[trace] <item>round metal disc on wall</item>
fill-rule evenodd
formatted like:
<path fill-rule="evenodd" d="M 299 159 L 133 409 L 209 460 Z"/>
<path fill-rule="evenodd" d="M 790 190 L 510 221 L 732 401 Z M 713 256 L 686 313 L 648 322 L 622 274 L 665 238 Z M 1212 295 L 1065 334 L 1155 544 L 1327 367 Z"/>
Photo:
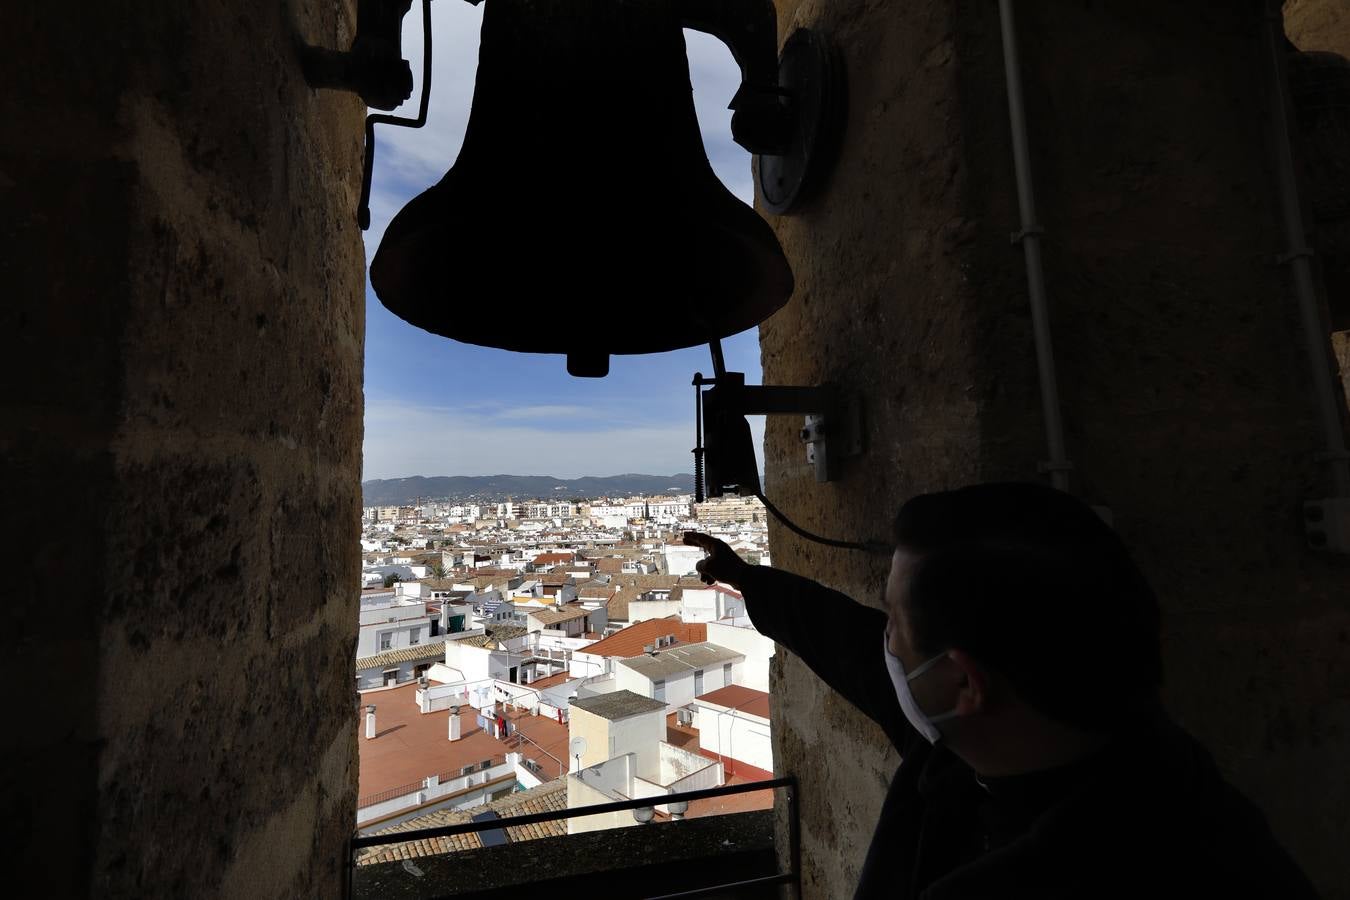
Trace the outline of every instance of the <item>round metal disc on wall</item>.
<path fill-rule="evenodd" d="M 754 160 L 757 190 L 764 210 L 780 215 L 789 214 L 810 200 L 833 161 L 843 129 L 845 105 L 843 67 L 836 53 L 822 35 L 810 29 L 801 28 L 794 32 L 784 44 L 779 61 L 779 85 L 790 97 L 795 119 L 790 143 L 782 155 L 757 155 Z"/>

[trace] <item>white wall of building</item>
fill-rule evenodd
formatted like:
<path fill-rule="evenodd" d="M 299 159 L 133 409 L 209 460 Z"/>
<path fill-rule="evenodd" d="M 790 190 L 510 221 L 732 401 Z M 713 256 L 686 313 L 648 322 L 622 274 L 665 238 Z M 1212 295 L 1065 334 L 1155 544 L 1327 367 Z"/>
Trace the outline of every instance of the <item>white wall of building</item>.
<path fill-rule="evenodd" d="M 521 755 L 517 753 L 506 754 L 506 760 L 487 769 L 441 782 L 436 775 L 428 776 L 421 786 L 410 793 L 357 809 L 357 828 L 370 826 L 379 821 L 380 828 L 395 824 L 401 819 L 390 818 L 404 811 L 422 814 L 441 808 L 466 809 L 487 803 L 488 795 L 502 789 L 502 785 L 492 785 L 509 775 L 514 776 L 514 772 Z M 438 799 L 459 792 L 465 793 L 442 805 L 427 806 Z"/>
<path fill-rule="evenodd" d="M 734 682 L 735 672 L 734 664 L 718 663 L 701 670 L 689 669 L 665 677 L 663 701 L 670 707 L 684 706 L 693 701 L 696 695 L 711 692 Z M 619 660 L 615 668 L 616 685 L 619 690 L 625 689 L 656 700 L 656 685 L 652 679 L 626 664 L 627 660 Z M 697 678 L 697 672 L 702 672 L 702 679 Z"/>
<path fill-rule="evenodd" d="M 462 673 L 463 679 L 468 682 L 483 681 L 491 678 L 490 664 L 491 650 L 457 641 L 446 641 L 445 664 Z"/>
<path fill-rule="evenodd" d="M 618 688 L 613 674 L 583 678 L 577 689 L 576 697 L 580 699 L 615 692 Z"/>
<path fill-rule="evenodd" d="M 538 643 L 531 645 L 541 650 L 557 650 L 577 652 L 596 642 L 594 639 L 582 637 L 570 637 L 559 634 L 552 634 L 545 630 L 532 638 Z"/>
<path fill-rule="evenodd" d="M 415 700 L 419 707 L 420 712 L 425 713 L 449 709 L 453 706 L 466 707 L 470 706 L 471 695 L 466 693 L 465 685 L 433 684 L 426 688 L 418 688 L 415 692 Z"/>
<path fill-rule="evenodd" d="M 369 565 L 363 567 L 363 573 L 377 574 L 383 577 L 389 575 L 397 575 L 401 580 L 408 581 L 426 578 L 430 569 L 424 565 L 411 565 L 403 563 L 395 563 L 393 564 Z"/>
<path fill-rule="evenodd" d="M 723 765 L 700 754 L 683 749 L 662 741 L 658 744 L 659 768 L 655 773 L 647 773 L 634 779 L 631 797 L 646 797 L 697 790 L 720 786 L 725 783 Z M 669 814 L 669 808 L 661 803 L 654 808 L 663 813 Z"/>
<path fill-rule="evenodd" d="M 569 758 L 567 762 L 569 771 L 575 772 L 588 766 L 598 765 L 610 758 L 608 721 L 602 717 L 595 715 L 577 707 L 572 707 L 569 723 Z M 580 738 L 584 746 L 580 753 L 573 754 L 572 749 Z"/>
<path fill-rule="evenodd" d="M 708 622 L 707 627 L 707 638 L 709 642 L 746 655 L 744 661 L 733 663 L 732 682 L 755 690 L 769 692 L 769 664 L 775 652 L 776 645 L 774 641 L 756 631 L 746 617 L 730 622 Z"/>
<path fill-rule="evenodd" d="M 712 622 L 723 618 L 745 615 L 745 604 L 743 599 L 716 586 L 703 588 L 683 588 L 681 592 L 681 606 L 678 613 L 683 621 L 690 623 L 701 623 Z"/>
<path fill-rule="evenodd" d="M 718 767 L 716 762 L 698 753 L 684 749 L 663 741 L 658 746 L 659 763 L 658 780 L 662 785 L 670 787 L 683 782 L 692 777 L 704 772 L 711 767 Z M 701 784 L 700 787 L 718 786 L 723 782 L 714 779 L 711 784 Z M 683 788 L 689 791 L 696 788 Z"/>
<path fill-rule="evenodd" d="M 392 600 L 376 604 L 362 602 L 359 614 L 360 622 L 356 652 L 356 658 L 371 656 L 387 650 L 401 649 L 431 642 L 430 628 L 431 616 L 427 614 L 425 604 L 420 601 L 410 602 L 393 600 L 392 595 L 388 595 Z"/>
<path fill-rule="evenodd" d="M 523 710 L 527 710 L 536 715 L 541 714 L 540 709 L 541 694 L 538 690 L 525 685 L 518 684 L 499 679 L 494 681 L 494 696 L 500 702 L 509 704 Z"/>
<path fill-rule="evenodd" d="M 632 753 L 635 760 L 635 772 L 655 770 L 659 767 L 658 746 L 666 737 L 665 714 L 663 710 L 657 710 L 610 722 L 610 757 Z"/>
<path fill-rule="evenodd" d="M 628 605 L 628 621 L 630 625 L 651 619 L 664 618 L 674 615 L 679 615 L 681 611 L 681 600 L 635 600 L 630 601 Z"/>
<path fill-rule="evenodd" d="M 568 775 L 568 807 L 598 804 L 622 798 L 660 798 L 672 793 L 721 786 L 724 782 L 723 767 L 720 763 L 660 741 L 657 745 L 653 768 L 642 771 L 635 754 L 627 754 L 587 767 Z M 635 825 L 632 810 L 569 820 L 569 834 Z M 654 808 L 668 814 L 669 810 L 664 804 L 654 803 Z"/>
<path fill-rule="evenodd" d="M 614 671 L 617 690 L 628 690 L 645 697 L 654 698 L 653 681 L 637 671 L 628 665 L 628 660 L 622 659 L 616 661 Z M 669 680 L 667 680 L 667 689 L 669 689 Z"/>
<path fill-rule="evenodd" d="M 632 780 L 634 761 L 630 755 L 601 763 L 567 775 L 567 806 L 573 808 L 611 802 L 615 799 L 611 794 L 615 792 L 626 792 Z M 571 818 L 567 820 L 569 834 L 637 825 L 632 812 L 626 810 L 605 814 Z"/>
<path fill-rule="evenodd" d="M 367 690 L 387 686 L 394 686 L 388 683 L 387 677 L 392 673 L 394 678 L 394 684 L 401 685 L 413 680 L 418 666 L 425 666 L 433 662 L 428 660 L 415 662 L 411 661 L 388 666 L 380 666 L 358 669 L 357 674 L 357 690 Z"/>
<path fill-rule="evenodd" d="M 664 548 L 665 570 L 666 574 L 680 576 L 696 574 L 695 564 L 703 559 L 705 555 L 704 551 L 698 547 L 679 544 L 669 544 Z"/>
<path fill-rule="evenodd" d="M 583 737 L 586 741 L 586 748 L 580 759 L 581 768 L 585 768 L 632 753 L 637 771 L 656 771 L 659 766 L 657 744 L 666 738 L 664 711 L 657 710 L 616 720 L 610 720 L 574 706 L 570 710 L 569 734 L 572 738 Z M 570 759 L 569 768 L 575 769 L 577 760 Z"/>
<path fill-rule="evenodd" d="M 431 618 L 425 617 L 419 621 L 405 621 L 397 625 L 369 626 L 361 628 L 358 644 L 358 658 L 370 656 L 387 651 L 438 643 L 445 639 L 444 634 L 432 635 Z"/>
<path fill-rule="evenodd" d="M 613 658 L 587 653 L 582 650 L 574 650 L 569 665 L 569 673 L 576 677 L 585 677 L 605 674 L 613 671 Z"/>
<path fill-rule="evenodd" d="M 766 771 L 774 771 L 769 721 L 761 717 L 703 701 L 695 701 L 695 726 L 699 732 L 699 747 L 705 751 L 728 757 Z"/>
<path fill-rule="evenodd" d="M 664 524 L 672 524 L 692 518 L 692 495 L 686 495 L 681 497 L 671 498 L 658 498 L 650 500 L 647 505 L 648 514 L 651 519 Z"/>

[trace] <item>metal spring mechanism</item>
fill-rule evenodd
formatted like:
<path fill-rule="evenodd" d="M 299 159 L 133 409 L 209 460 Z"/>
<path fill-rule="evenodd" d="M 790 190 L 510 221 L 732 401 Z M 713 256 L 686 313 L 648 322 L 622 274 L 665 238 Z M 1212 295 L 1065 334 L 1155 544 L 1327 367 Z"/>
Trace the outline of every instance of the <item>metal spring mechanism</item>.
<path fill-rule="evenodd" d="M 702 389 L 703 377 L 701 372 L 696 372 L 693 381 L 696 397 L 696 445 L 693 450 L 694 458 L 695 502 L 702 503 L 706 499 L 704 489 L 704 449 L 702 435 Z"/>

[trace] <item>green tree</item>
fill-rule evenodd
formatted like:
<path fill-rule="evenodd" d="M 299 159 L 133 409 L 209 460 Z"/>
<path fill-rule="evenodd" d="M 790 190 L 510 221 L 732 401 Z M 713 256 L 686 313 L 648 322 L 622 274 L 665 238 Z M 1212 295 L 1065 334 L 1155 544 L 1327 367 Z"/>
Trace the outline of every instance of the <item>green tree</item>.
<path fill-rule="evenodd" d="M 391 588 L 394 584 L 403 581 L 400 575 L 396 573 L 390 573 L 384 576 L 383 586 L 386 588 Z"/>

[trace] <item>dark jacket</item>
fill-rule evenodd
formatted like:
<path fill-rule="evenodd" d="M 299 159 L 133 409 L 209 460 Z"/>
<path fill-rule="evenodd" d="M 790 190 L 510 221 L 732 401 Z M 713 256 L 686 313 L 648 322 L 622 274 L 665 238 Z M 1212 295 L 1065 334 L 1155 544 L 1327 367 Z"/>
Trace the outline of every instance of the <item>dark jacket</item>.
<path fill-rule="evenodd" d="M 881 654 L 886 615 L 807 579 L 759 566 L 740 585 L 755 627 L 797 655 L 828 685 L 880 725 L 903 757 L 884 802 L 855 896 L 948 900 L 952 898 L 1254 897 L 1315 898 L 1314 888 L 1272 836 L 1260 811 L 1223 780 L 1208 752 L 1159 710 L 1095 757 L 1057 769 L 1025 776 L 979 780 L 966 764 L 940 744 L 932 746 L 906 722 Z"/>

